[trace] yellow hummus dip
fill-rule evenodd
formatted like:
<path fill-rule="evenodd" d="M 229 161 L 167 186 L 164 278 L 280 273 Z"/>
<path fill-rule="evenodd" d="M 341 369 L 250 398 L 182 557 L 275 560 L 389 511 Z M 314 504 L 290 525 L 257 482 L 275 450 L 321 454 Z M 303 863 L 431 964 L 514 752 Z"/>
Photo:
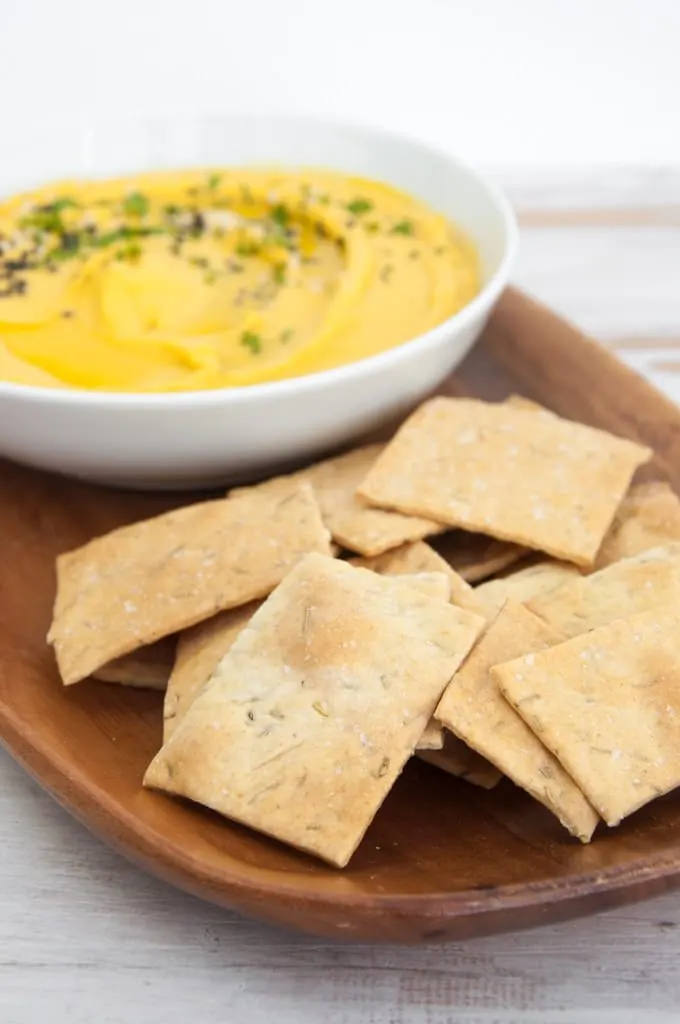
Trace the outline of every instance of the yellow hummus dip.
<path fill-rule="evenodd" d="M 0 380 L 46 386 L 136 392 L 193 390 L 237 386 L 298 376 L 352 362 L 400 344 L 437 325 L 469 302 L 479 290 L 478 262 L 472 245 L 445 219 L 420 202 L 384 184 L 328 171 L 218 170 L 150 174 L 112 181 L 63 182 L 0 204 Z"/>

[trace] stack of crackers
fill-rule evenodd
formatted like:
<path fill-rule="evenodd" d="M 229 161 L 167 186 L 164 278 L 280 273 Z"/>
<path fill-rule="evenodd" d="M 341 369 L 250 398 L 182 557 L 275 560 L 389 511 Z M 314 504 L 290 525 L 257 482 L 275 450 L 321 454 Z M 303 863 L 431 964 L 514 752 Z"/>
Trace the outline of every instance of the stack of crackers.
<path fill-rule="evenodd" d="M 114 531 L 58 558 L 55 613 L 49 635 L 64 684 L 90 677 L 165 690 L 163 745 L 146 772 L 143 785 L 191 799 L 342 868 L 348 863 L 375 814 L 413 754 L 474 785 L 493 788 L 504 775 L 549 809 L 574 836 L 587 843 L 601 818 L 610 825 L 680 783 L 680 501 L 663 482 L 630 486 L 634 473 L 652 454 L 640 445 L 559 417 L 520 398 L 501 403 L 435 397 L 417 409 L 386 445 L 370 445 L 288 475 Z"/>

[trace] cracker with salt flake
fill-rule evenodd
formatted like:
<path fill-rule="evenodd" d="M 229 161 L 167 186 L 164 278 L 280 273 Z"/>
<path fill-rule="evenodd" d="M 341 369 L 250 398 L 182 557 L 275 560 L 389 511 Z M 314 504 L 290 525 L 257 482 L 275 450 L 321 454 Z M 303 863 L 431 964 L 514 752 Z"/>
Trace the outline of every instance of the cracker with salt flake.
<path fill-rule="evenodd" d="M 575 576 L 553 589 L 528 601 L 527 606 L 567 639 L 607 624 L 615 619 L 635 614 L 659 606 L 673 606 L 680 603 L 680 542 L 675 542 L 614 563 L 606 568 L 587 576 Z"/>
<path fill-rule="evenodd" d="M 168 636 L 102 666 L 93 673 L 93 678 L 106 682 L 129 686 L 135 688 L 146 688 L 165 691 L 173 668 L 176 648 L 176 637 Z"/>
<path fill-rule="evenodd" d="M 253 614 L 260 606 L 262 602 L 252 602 L 247 605 L 224 612 L 181 633 L 178 640 L 176 662 L 169 680 L 164 705 L 164 742 L 170 737 L 196 698 L 210 682 L 213 673 Z M 422 573 L 399 578 L 422 594 L 445 601 L 449 601 L 450 589 L 448 578 L 442 573 Z M 429 724 L 428 742 L 432 743 L 439 728 L 435 722 Z"/>
<path fill-rule="evenodd" d="M 498 579 L 488 581 L 475 588 L 475 595 L 483 604 L 487 618 L 494 618 L 508 600 L 521 604 L 537 596 L 551 591 L 562 583 L 576 576 L 580 578 L 579 569 L 567 563 L 545 560 Z"/>
<path fill-rule="evenodd" d="M 300 562 L 254 615 L 219 666 L 209 687 L 200 695 L 146 772 L 145 785 L 188 797 L 242 823 L 342 867 L 346 865 L 423 732 L 444 687 L 473 644 L 484 620 L 443 601 L 423 596 L 413 588 L 340 561 L 313 554 Z"/>
<path fill-rule="evenodd" d="M 637 467 L 651 458 L 650 449 L 590 427 L 564 420 L 551 413 L 499 403 L 437 397 L 426 402 L 412 414 L 381 453 L 358 489 L 359 495 L 376 506 L 422 516 L 546 552 L 553 557 L 590 567 Z"/>
<path fill-rule="evenodd" d="M 525 557 L 528 553 L 526 548 L 503 541 L 499 541 L 481 534 L 469 533 L 462 530 L 453 530 L 435 539 L 433 543 L 436 550 L 456 573 L 470 584 L 478 583 L 504 571 Z"/>
<path fill-rule="evenodd" d="M 493 765 L 448 730 L 442 728 L 442 749 L 417 749 L 417 756 L 422 760 L 450 774 L 472 784 L 489 790 L 495 787 L 502 778 L 501 772 Z"/>
<path fill-rule="evenodd" d="M 164 702 L 163 721 L 163 733 L 164 743 L 168 740 L 183 718 L 193 702 L 208 684 L 221 659 L 227 654 L 238 636 L 260 606 L 261 601 L 254 601 L 242 606 L 222 612 L 184 631 L 179 635 L 174 668 L 169 678 Z"/>
<path fill-rule="evenodd" d="M 648 802 L 680 786 L 680 615 L 676 606 L 656 609 L 614 622 L 545 651 L 495 667 L 492 672 L 506 698 L 572 776 L 605 821 L 612 826 Z"/>
<path fill-rule="evenodd" d="M 476 614 L 484 614 L 481 602 L 477 600 L 474 589 L 432 548 L 422 540 L 400 546 L 377 557 L 352 559 L 352 564 L 366 568 L 383 575 L 409 575 L 434 572 L 446 574 L 450 582 L 450 600 L 456 605 Z"/>
<path fill-rule="evenodd" d="M 561 638 L 545 623 L 522 606 L 508 603 L 488 629 L 447 688 L 435 712 L 435 717 L 457 736 L 550 810 L 570 832 L 584 842 L 589 842 L 597 823 L 597 815 L 573 780 L 512 707 L 506 702 L 490 669 L 496 665 L 526 654 L 531 659 L 534 653 L 558 643 Z"/>
<path fill-rule="evenodd" d="M 275 489 L 283 482 L 295 479 L 309 482 L 313 488 L 321 510 L 322 519 L 336 542 L 343 547 L 367 556 L 376 555 L 409 541 L 443 532 L 445 527 L 428 519 L 374 508 L 357 498 L 356 489 L 385 445 L 372 444 L 317 463 L 288 476 L 274 478 L 257 486 L 268 489 Z M 232 494 L 240 493 L 245 488 L 237 488 Z"/>
<path fill-rule="evenodd" d="M 57 596 L 48 639 L 54 646 L 60 672 L 65 685 L 78 682 L 113 660 L 230 608 L 268 594 L 303 555 L 310 551 L 329 552 L 329 538 L 310 485 L 295 482 L 275 496 L 254 489 L 238 497 L 192 505 L 114 531 L 57 558 Z"/>
<path fill-rule="evenodd" d="M 633 486 L 620 505 L 613 522 L 598 553 L 594 568 L 601 569 L 613 563 L 667 543 L 680 540 L 680 500 L 666 482 L 654 481 Z"/>

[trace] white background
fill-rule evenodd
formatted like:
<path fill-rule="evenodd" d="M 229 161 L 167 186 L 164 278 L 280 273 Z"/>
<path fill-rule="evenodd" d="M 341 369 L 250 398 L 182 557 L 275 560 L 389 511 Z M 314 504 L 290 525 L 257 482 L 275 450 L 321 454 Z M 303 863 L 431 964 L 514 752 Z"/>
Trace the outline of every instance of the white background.
<path fill-rule="evenodd" d="M 21 146 L 65 114 L 80 114 L 85 120 L 127 110 L 151 112 L 261 108 L 332 113 L 407 130 L 453 149 L 481 165 L 680 165 L 680 0 L 0 0 L 0 76 L 3 126 L 0 147 Z"/>
<path fill-rule="evenodd" d="M 514 279 L 615 347 L 627 360 L 680 400 L 680 0 L 241 0 L 0 0 L 0 160 L 21 164 L 39 138 L 58 139 L 64 118 L 90 120 L 131 110 L 151 113 L 268 107 L 344 115 L 411 131 L 494 169 L 523 216 L 522 251 Z M 270 1024 L 660 1024 L 677 1023 L 680 1003 L 680 894 L 594 918 L 520 934 L 418 949 L 341 947 L 264 927 L 185 896 L 136 869 L 91 837 L 0 751 L 0 1024 Z"/>

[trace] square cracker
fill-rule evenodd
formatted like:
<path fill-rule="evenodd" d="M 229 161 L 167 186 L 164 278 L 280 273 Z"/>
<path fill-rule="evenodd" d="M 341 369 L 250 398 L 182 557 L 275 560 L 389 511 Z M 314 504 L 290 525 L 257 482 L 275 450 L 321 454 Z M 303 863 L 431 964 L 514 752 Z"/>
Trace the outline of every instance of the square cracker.
<path fill-rule="evenodd" d="M 498 769 L 448 730 L 442 728 L 442 749 L 418 749 L 417 756 L 422 760 L 452 775 L 472 784 L 489 790 L 495 787 L 503 776 Z"/>
<path fill-rule="evenodd" d="M 183 718 L 193 702 L 209 683 L 214 672 L 222 658 L 227 654 L 238 636 L 262 602 L 252 602 L 247 605 L 223 612 L 182 632 L 178 639 L 176 661 L 168 682 L 164 706 L 164 742 L 168 740 Z M 427 596 L 448 602 L 450 595 L 450 589 L 447 577 L 441 573 L 424 573 L 403 578 L 403 581 Z M 433 743 L 440 727 L 430 722 L 427 743 Z"/>
<path fill-rule="evenodd" d="M 450 600 L 456 605 L 476 614 L 484 615 L 482 603 L 476 598 L 475 591 L 436 551 L 423 541 L 406 544 L 376 557 L 351 560 L 352 564 L 368 568 L 380 574 L 389 575 L 416 574 L 436 572 L 446 574 L 450 582 Z"/>
<path fill-rule="evenodd" d="M 102 681 L 140 688 L 147 688 L 165 691 L 173 668 L 176 648 L 176 637 L 168 636 L 102 666 L 93 673 L 94 678 Z"/>
<path fill-rule="evenodd" d="M 258 486 L 265 488 L 276 488 L 281 482 L 295 479 L 308 482 L 313 488 L 321 511 L 322 519 L 336 542 L 347 549 L 367 556 L 376 555 L 406 542 L 442 532 L 445 527 L 428 519 L 373 508 L 356 496 L 356 489 L 384 448 L 383 444 L 372 444 L 317 463 L 288 476 L 274 478 Z M 244 488 L 237 488 L 232 494 L 240 493 Z"/>
<path fill-rule="evenodd" d="M 658 481 L 633 486 L 620 505 L 613 522 L 598 553 L 594 568 L 601 569 L 615 562 L 669 542 L 680 540 L 680 500 L 667 483 Z"/>
<path fill-rule="evenodd" d="M 487 618 L 493 618 L 499 613 L 505 602 L 509 600 L 521 604 L 537 596 L 548 592 L 574 576 L 580 577 L 579 569 L 567 563 L 546 560 L 542 561 L 501 578 L 488 581 L 475 588 L 475 596 L 482 602 Z"/>
<path fill-rule="evenodd" d="M 560 638 L 550 627 L 522 606 L 508 603 L 488 629 L 447 688 L 435 712 L 436 718 L 455 734 L 551 811 L 571 833 L 585 842 L 589 841 L 597 823 L 597 815 L 575 783 L 562 766 L 503 697 L 490 669 L 495 665 L 528 653 L 542 650 L 559 642 Z"/>
<path fill-rule="evenodd" d="M 547 593 L 535 597 L 526 603 L 529 608 L 552 626 L 566 639 L 607 624 L 615 619 L 635 614 L 660 605 L 672 606 L 680 603 L 680 541 L 665 546 L 643 552 L 633 557 L 617 562 L 589 576 L 575 576 Z"/>
<path fill-rule="evenodd" d="M 226 609 L 269 594 L 302 555 L 310 551 L 329 552 L 329 539 L 310 485 L 294 482 L 275 496 L 254 489 L 242 496 L 192 505 L 119 529 L 57 558 L 57 592 L 53 622 L 47 638 L 53 645 L 64 684 L 76 683 L 111 661 Z"/>
<path fill-rule="evenodd" d="M 510 404 L 437 397 L 425 403 L 410 416 L 378 458 L 357 491 L 371 504 L 429 518 L 543 551 L 555 557 L 585 566 L 591 565 L 636 468 L 651 457 L 649 449 L 596 429 L 567 421 L 545 411 L 529 409 Z"/>
<path fill-rule="evenodd" d="M 677 608 L 660 608 L 620 620 L 547 650 L 494 668 L 493 674 L 508 700 L 566 768 L 607 823 L 613 826 L 644 804 L 680 785 L 680 615 Z"/>
<path fill-rule="evenodd" d="M 196 701 L 148 769 L 144 784 L 191 798 L 223 814 L 342 867 L 346 865 L 420 737 L 444 686 L 473 644 L 484 621 L 452 605 L 420 595 L 416 590 L 337 560 L 311 554 L 296 566 L 249 622 L 219 666 L 211 684 Z"/>

